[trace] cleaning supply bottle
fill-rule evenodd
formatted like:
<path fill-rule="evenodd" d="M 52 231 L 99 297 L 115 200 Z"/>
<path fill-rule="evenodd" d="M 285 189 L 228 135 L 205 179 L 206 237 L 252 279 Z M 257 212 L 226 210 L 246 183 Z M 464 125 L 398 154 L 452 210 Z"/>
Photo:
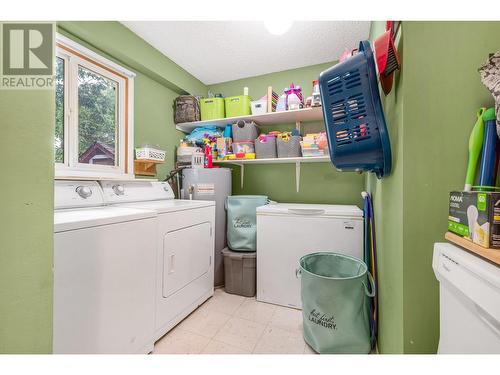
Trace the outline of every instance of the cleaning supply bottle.
<path fill-rule="evenodd" d="M 496 149 L 498 138 L 496 130 L 496 117 L 495 110 L 493 107 L 484 111 L 481 117 L 484 124 L 483 150 L 481 159 L 480 182 L 480 186 L 489 190 L 493 189 L 496 181 L 494 181 L 495 171 Z"/>
<path fill-rule="evenodd" d="M 204 149 L 205 159 L 205 168 L 212 168 L 213 166 L 213 161 L 212 148 L 210 144 L 206 144 Z"/>
<path fill-rule="evenodd" d="M 486 110 L 486 108 L 480 108 L 477 113 L 477 119 L 475 124 L 471 132 L 469 140 L 469 154 L 468 163 L 465 182 L 464 191 L 471 191 L 472 187 L 474 183 L 478 161 L 480 156 L 483 145 L 484 129 L 484 125 L 483 114 Z"/>

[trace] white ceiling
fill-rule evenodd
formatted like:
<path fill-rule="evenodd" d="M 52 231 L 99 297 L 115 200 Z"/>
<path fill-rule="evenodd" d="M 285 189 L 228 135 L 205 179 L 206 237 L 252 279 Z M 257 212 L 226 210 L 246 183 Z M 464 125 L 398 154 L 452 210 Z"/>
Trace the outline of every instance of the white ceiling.
<path fill-rule="evenodd" d="M 296 21 L 288 32 L 280 36 L 269 34 L 262 21 L 128 21 L 123 24 L 191 74 L 207 85 L 311 65 L 337 60 L 345 48 L 351 49 L 357 48 L 359 41 L 369 37 L 370 21 Z"/>

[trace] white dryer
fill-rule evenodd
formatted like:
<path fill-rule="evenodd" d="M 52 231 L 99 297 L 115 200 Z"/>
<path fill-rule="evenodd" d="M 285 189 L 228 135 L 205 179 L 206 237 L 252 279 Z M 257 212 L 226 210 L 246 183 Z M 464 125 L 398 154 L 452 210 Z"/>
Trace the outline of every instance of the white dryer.
<path fill-rule="evenodd" d="M 174 199 L 174 194 L 169 184 L 165 182 L 137 181 L 102 181 L 105 201 L 110 204 L 142 209 L 153 210 L 158 213 L 158 231 L 156 237 L 157 252 L 156 261 L 156 292 L 155 341 L 161 337 L 205 301 L 214 294 L 214 254 L 215 220 L 215 202 L 211 201 L 189 200 Z"/>
<path fill-rule="evenodd" d="M 154 286 L 156 220 L 156 212 L 152 211 L 115 207 L 105 207 L 102 190 L 96 181 L 55 181 L 54 250 L 53 353 L 90 354 L 113 353 L 122 354 L 147 353 L 153 350 Z"/>

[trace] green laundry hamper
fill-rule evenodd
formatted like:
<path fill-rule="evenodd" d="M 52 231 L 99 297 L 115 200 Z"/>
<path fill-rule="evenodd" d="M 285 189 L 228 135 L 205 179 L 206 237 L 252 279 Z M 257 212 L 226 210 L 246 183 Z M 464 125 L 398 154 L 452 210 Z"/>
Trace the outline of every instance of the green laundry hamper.
<path fill-rule="evenodd" d="M 305 341 L 317 352 L 323 354 L 344 353 L 361 354 L 371 352 L 371 337 L 369 321 L 369 298 L 374 297 L 374 283 L 365 263 L 357 258 L 330 252 L 318 252 L 306 255 L 299 259 L 300 267 L 297 271 L 301 278 L 301 292 L 303 320 L 303 333 Z"/>
<path fill-rule="evenodd" d="M 227 212 L 227 239 L 228 247 L 234 251 L 239 251 L 256 252 L 256 208 L 268 204 L 269 201 L 267 196 L 253 195 L 236 195 L 227 197 L 225 203 L 225 208 Z"/>

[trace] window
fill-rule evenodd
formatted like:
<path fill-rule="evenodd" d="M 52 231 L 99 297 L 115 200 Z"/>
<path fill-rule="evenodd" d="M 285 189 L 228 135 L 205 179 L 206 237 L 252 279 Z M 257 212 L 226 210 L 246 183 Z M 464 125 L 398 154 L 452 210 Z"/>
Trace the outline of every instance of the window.
<path fill-rule="evenodd" d="M 76 178 L 80 177 L 97 179 L 114 178 L 133 178 L 133 73 L 65 37 L 57 35 L 57 43 L 55 69 L 55 102 L 56 106 L 54 144 L 54 157 L 56 165 L 56 178 Z"/>

